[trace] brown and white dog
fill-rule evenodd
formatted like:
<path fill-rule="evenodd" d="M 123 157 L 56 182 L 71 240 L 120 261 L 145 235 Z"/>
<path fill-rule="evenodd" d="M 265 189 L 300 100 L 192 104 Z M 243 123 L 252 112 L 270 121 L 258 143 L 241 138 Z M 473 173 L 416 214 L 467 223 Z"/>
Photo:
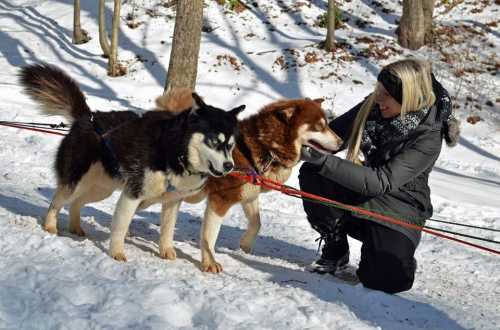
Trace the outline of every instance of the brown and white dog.
<path fill-rule="evenodd" d="M 236 146 L 233 151 L 233 157 L 236 169 L 252 168 L 262 176 L 280 182 L 285 182 L 289 177 L 293 167 L 299 163 L 301 146 L 306 145 L 327 152 L 337 151 L 342 143 L 341 139 L 329 128 L 325 114 L 321 107 L 322 99 L 296 99 L 275 102 L 268 105 L 255 114 L 239 122 L 239 135 Z M 183 199 L 189 203 L 196 203 L 208 198 L 201 231 L 202 271 L 217 273 L 222 272 L 222 265 L 216 261 L 214 249 L 217 238 L 224 216 L 233 205 L 240 203 L 249 222 L 247 230 L 240 239 L 240 248 L 248 253 L 252 248 L 261 225 L 259 210 L 259 194 L 269 191 L 262 187 L 243 182 L 233 176 L 226 176 L 217 178 L 211 177 L 202 192 Z M 152 200 L 143 202 L 139 208 L 146 207 L 158 201 Z M 170 209 L 178 209 L 180 202 Z M 168 242 L 167 245 L 173 246 L 173 242 Z M 162 213 L 162 218 L 169 215 Z M 176 259 L 173 254 L 170 259 Z M 173 228 L 168 229 L 173 232 Z"/>

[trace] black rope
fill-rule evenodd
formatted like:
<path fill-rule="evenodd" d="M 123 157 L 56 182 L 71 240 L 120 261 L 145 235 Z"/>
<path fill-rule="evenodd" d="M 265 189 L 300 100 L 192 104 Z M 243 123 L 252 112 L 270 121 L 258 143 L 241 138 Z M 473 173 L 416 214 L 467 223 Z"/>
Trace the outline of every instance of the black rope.
<path fill-rule="evenodd" d="M 108 135 L 104 132 L 95 119 L 94 113 L 90 112 L 89 115 L 89 120 L 93 127 L 96 133 L 100 138 L 101 145 L 106 152 L 104 155 L 104 159 L 106 159 L 110 165 L 110 170 L 113 175 L 117 175 L 120 166 L 113 150 L 112 144 L 110 139 Z"/>
<path fill-rule="evenodd" d="M 55 128 L 39 126 L 31 125 L 16 124 L 12 124 L 0 122 L 0 125 L 4 124 L 8 126 L 27 129 L 34 128 L 47 130 L 51 131 L 68 132 L 68 129 L 60 128 Z"/>
<path fill-rule="evenodd" d="M 496 244 L 500 244 L 500 241 L 497 241 L 481 237 L 465 234 L 460 233 L 443 229 L 427 226 L 423 226 L 423 228 L 429 229 L 446 233 L 453 234 L 457 236 L 460 236 L 478 240 Z M 304 200 L 315 203 L 345 210 L 350 211 L 349 209 L 341 207 L 342 206 L 331 203 L 317 200 L 301 196 L 299 196 L 291 194 L 284 192 L 286 195 Z M 374 221 L 370 219 L 366 220 L 372 221 Z"/>
<path fill-rule="evenodd" d="M 485 238 L 475 236 L 451 231 L 439 228 L 437 228 L 429 226 L 424 226 L 424 228 L 428 228 L 429 229 L 443 232 L 453 234 L 459 236 L 465 237 L 478 240 L 496 244 L 500 244 L 500 241 L 497 241 Z"/>
<path fill-rule="evenodd" d="M 69 131 L 69 125 L 61 122 L 62 123 L 57 124 L 43 123 L 29 122 L 7 121 L 0 121 L 0 124 L 10 124 L 22 127 L 23 128 L 44 128 L 53 130 L 58 131 Z"/>
<path fill-rule="evenodd" d="M 440 220 L 431 218 L 426 221 L 431 221 L 448 224 L 453 225 L 466 227 L 473 228 L 490 231 L 499 232 L 500 232 L 500 229 L 490 228 L 477 226 L 459 223 L 442 220 Z"/>

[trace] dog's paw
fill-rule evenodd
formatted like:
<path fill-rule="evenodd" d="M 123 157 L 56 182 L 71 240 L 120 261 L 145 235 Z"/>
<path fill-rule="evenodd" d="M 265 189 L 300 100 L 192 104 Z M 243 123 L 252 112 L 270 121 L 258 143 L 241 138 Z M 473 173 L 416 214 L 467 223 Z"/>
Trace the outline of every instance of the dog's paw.
<path fill-rule="evenodd" d="M 82 237 L 86 236 L 86 234 L 82 229 L 81 227 L 76 227 L 78 228 L 71 228 L 69 229 L 70 233 L 71 233 L 78 236 Z"/>
<path fill-rule="evenodd" d="M 56 227 L 54 226 L 44 226 L 44 230 L 50 233 L 51 234 L 57 235 L 58 232 Z"/>
<path fill-rule="evenodd" d="M 111 257 L 116 260 L 118 261 L 127 262 L 127 258 L 123 252 L 119 252 L 115 253 L 111 253 Z"/>
<path fill-rule="evenodd" d="M 160 257 L 163 259 L 172 260 L 176 260 L 176 252 L 174 248 L 175 247 L 168 247 L 166 248 L 160 249 Z"/>
<path fill-rule="evenodd" d="M 251 253 L 253 246 L 254 241 L 253 239 L 249 239 L 245 236 L 243 236 L 240 241 L 240 248 L 246 253 Z"/>
<path fill-rule="evenodd" d="M 252 246 L 251 245 L 247 245 L 242 243 L 240 243 L 240 249 L 246 253 L 251 253 L 252 250 Z"/>
<path fill-rule="evenodd" d="M 210 262 L 204 263 L 202 263 L 202 270 L 203 272 L 216 273 L 220 273 L 223 271 L 222 266 L 221 264 L 214 261 L 215 262 L 208 263 Z"/>

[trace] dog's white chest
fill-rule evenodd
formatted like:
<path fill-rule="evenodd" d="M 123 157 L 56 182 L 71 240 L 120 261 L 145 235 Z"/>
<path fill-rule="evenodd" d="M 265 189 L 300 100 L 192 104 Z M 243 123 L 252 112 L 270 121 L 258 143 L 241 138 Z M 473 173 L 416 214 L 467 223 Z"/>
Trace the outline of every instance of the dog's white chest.
<path fill-rule="evenodd" d="M 167 193 L 179 196 L 179 197 L 192 195 L 202 189 L 206 181 L 206 177 L 199 175 L 178 176 L 172 173 L 165 173 L 161 171 L 146 171 L 144 179 L 144 184 L 143 193 L 145 198 L 153 198 L 163 194 Z"/>
<path fill-rule="evenodd" d="M 266 175 L 267 178 L 274 181 L 278 182 L 283 183 L 288 180 L 292 172 L 292 168 L 282 168 L 276 171 L 272 171 Z M 267 188 L 262 188 L 262 192 L 266 192 L 271 191 Z"/>
<path fill-rule="evenodd" d="M 162 194 L 165 190 L 166 186 L 165 182 L 166 182 L 167 175 L 163 172 L 159 171 L 145 171 L 143 189 L 143 195 L 147 198 L 155 197 Z"/>
<path fill-rule="evenodd" d="M 165 191 L 169 192 L 176 191 L 180 193 L 194 191 L 199 191 L 204 185 L 206 181 L 206 177 L 198 175 L 180 176 L 175 175 L 167 175 L 166 182 L 165 181 L 166 186 Z"/>
<path fill-rule="evenodd" d="M 277 181 L 283 183 L 288 180 L 292 172 L 292 169 L 290 168 L 283 168 L 276 171 L 272 171 L 266 175 L 267 178 L 273 180 L 273 181 Z"/>

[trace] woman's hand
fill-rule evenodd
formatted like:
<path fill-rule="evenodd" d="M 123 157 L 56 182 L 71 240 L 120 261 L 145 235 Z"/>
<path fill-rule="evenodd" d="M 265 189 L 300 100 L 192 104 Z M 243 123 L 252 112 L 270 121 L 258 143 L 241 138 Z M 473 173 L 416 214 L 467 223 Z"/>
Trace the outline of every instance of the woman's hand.
<path fill-rule="evenodd" d="M 307 146 L 302 146 L 301 149 L 301 154 L 300 158 L 302 161 L 310 163 L 316 165 L 322 165 L 325 161 L 327 157 L 328 156 L 318 151 L 311 147 Z"/>

